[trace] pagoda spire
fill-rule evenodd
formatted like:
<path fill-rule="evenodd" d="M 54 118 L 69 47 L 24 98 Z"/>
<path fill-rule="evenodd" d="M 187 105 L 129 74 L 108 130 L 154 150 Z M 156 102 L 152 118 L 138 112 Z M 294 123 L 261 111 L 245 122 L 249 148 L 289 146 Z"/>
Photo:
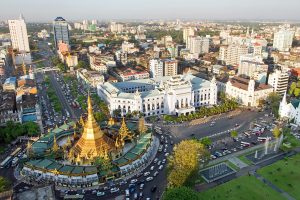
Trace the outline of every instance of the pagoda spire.
<path fill-rule="evenodd" d="M 22 68 L 24 75 L 27 75 L 26 64 L 25 66 L 24 58 L 23 61 Z"/>
<path fill-rule="evenodd" d="M 59 148 L 59 147 L 57 143 L 56 136 L 54 133 L 53 146 L 52 148 L 53 152 L 57 152 Z"/>

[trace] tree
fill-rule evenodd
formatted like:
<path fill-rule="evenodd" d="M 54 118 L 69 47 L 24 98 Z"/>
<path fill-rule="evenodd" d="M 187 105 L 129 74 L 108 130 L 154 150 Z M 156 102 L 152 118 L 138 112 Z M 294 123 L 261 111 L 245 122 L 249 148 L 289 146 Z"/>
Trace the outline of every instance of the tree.
<path fill-rule="evenodd" d="M 295 88 L 294 91 L 294 96 L 297 97 L 300 95 L 300 88 Z"/>
<path fill-rule="evenodd" d="M 200 158 L 205 156 L 206 155 L 206 151 L 203 144 L 202 144 L 195 140 L 185 140 L 183 141 L 182 141 L 174 147 L 174 151 L 170 157 L 169 158 L 168 167 L 169 173 L 167 178 L 169 187 L 179 187 L 184 185 L 190 176 L 192 174 L 199 169 L 199 160 Z"/>
<path fill-rule="evenodd" d="M 94 163 L 95 167 L 96 165 L 98 169 L 102 171 L 109 171 L 111 170 L 113 166 L 110 160 L 109 159 L 105 159 L 101 157 L 99 157 L 95 159 Z"/>
<path fill-rule="evenodd" d="M 202 138 L 200 142 L 204 145 L 207 146 L 211 145 L 212 142 L 210 138 L 206 137 L 205 137 L 203 138 Z"/>
<path fill-rule="evenodd" d="M 297 86 L 298 85 L 294 82 L 292 82 L 290 86 L 289 93 L 291 96 L 294 92 L 294 91 Z"/>
<path fill-rule="evenodd" d="M 10 189 L 11 183 L 5 178 L 1 176 L 0 177 L 0 193 L 6 191 Z"/>
<path fill-rule="evenodd" d="M 59 63 L 57 66 L 59 69 L 60 70 L 64 72 L 66 71 L 65 66 L 63 63 Z"/>
<path fill-rule="evenodd" d="M 273 136 L 277 139 L 280 137 L 281 133 L 280 129 L 276 126 L 273 130 Z"/>
<path fill-rule="evenodd" d="M 94 112 L 94 116 L 97 122 L 102 122 L 106 120 L 107 120 L 107 118 L 105 114 L 101 112 Z"/>
<path fill-rule="evenodd" d="M 279 117 L 278 111 L 281 98 L 276 92 L 271 92 L 273 93 L 270 93 L 267 99 L 270 104 L 270 106 L 274 115 L 276 116 L 274 117 Z"/>
<path fill-rule="evenodd" d="M 199 193 L 198 193 L 192 189 L 187 187 L 176 187 L 178 188 L 173 188 L 169 189 L 164 193 L 163 200 L 199 200 L 200 198 L 200 197 Z"/>
<path fill-rule="evenodd" d="M 55 56 L 51 58 L 51 60 L 54 66 L 56 66 L 60 63 L 61 63 L 60 59 L 56 56 Z"/>
<path fill-rule="evenodd" d="M 235 130 L 234 130 L 230 132 L 232 138 L 236 138 L 238 136 L 238 132 Z"/>
<path fill-rule="evenodd" d="M 89 67 L 89 66 L 86 62 L 82 61 L 79 61 L 77 67 L 77 68 L 81 68 L 88 69 Z"/>
<path fill-rule="evenodd" d="M 145 121 L 144 117 L 141 117 L 138 122 L 138 130 L 140 134 L 142 134 L 146 132 L 147 131 L 147 127 L 145 125 Z"/>
<path fill-rule="evenodd" d="M 121 113 L 121 109 L 116 109 L 112 111 L 114 112 L 113 113 L 114 117 L 119 117 Z"/>
<path fill-rule="evenodd" d="M 35 136 L 39 134 L 40 133 L 40 129 L 37 123 L 33 122 L 25 122 L 27 123 L 23 124 L 28 135 L 29 136 Z"/>

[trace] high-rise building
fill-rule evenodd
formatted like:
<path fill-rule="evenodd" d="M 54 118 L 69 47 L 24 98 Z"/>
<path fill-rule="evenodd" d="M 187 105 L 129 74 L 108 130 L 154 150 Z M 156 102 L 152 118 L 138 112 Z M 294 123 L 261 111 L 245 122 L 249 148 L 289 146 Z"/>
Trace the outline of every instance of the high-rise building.
<path fill-rule="evenodd" d="M 111 22 L 110 27 L 111 32 L 116 33 L 122 33 L 123 31 L 123 24 L 120 24 L 115 22 Z"/>
<path fill-rule="evenodd" d="M 164 60 L 164 63 L 163 76 L 173 76 L 177 75 L 178 69 L 178 62 L 177 60 L 173 60 L 167 59 L 168 60 Z"/>
<path fill-rule="evenodd" d="M 274 32 L 274 36 L 273 47 L 279 50 L 280 51 L 289 51 L 289 47 L 290 49 L 292 46 L 293 39 L 294 35 L 294 31 L 286 30 L 281 30 L 275 33 Z"/>
<path fill-rule="evenodd" d="M 230 44 L 232 45 L 225 45 L 220 47 L 219 56 L 219 60 L 223 61 L 227 64 L 225 65 L 238 65 L 240 60 L 240 56 L 248 54 L 248 47 L 244 45 Z"/>
<path fill-rule="evenodd" d="M 210 52 L 209 51 L 209 39 L 204 37 L 196 36 L 189 36 L 188 39 L 187 43 L 187 47 L 190 51 L 190 53 L 197 54 L 201 54 Z"/>
<path fill-rule="evenodd" d="M 287 90 L 289 78 L 289 75 L 287 71 L 282 69 L 275 69 L 274 72 L 269 74 L 268 80 L 268 84 L 272 86 L 274 90 L 274 92 L 277 92 L 278 94 L 283 95 Z"/>
<path fill-rule="evenodd" d="M 53 28 L 55 44 L 55 45 L 58 50 L 58 44 L 61 42 L 66 44 L 69 45 L 69 31 L 68 24 L 65 19 L 61 17 L 57 17 L 54 21 L 53 24 Z"/>
<path fill-rule="evenodd" d="M 163 70 L 164 64 L 162 60 L 158 59 L 153 59 L 149 61 L 150 75 L 151 78 L 155 78 L 162 77 L 163 75 Z"/>
<path fill-rule="evenodd" d="M 244 55 L 240 56 L 240 59 L 238 71 L 238 75 L 243 75 L 247 76 L 251 78 L 255 78 L 254 77 L 255 72 L 266 72 L 268 68 L 268 65 L 265 65 L 263 61 L 261 56 L 257 56 L 250 54 L 246 55 Z"/>
<path fill-rule="evenodd" d="M 22 15 L 20 15 L 20 18 L 15 20 L 8 20 L 9 27 L 12 44 L 12 45 L 14 49 L 18 49 L 21 52 L 29 52 L 30 50 L 29 46 L 29 42 L 27 33 L 27 29 L 25 21 Z"/>
<path fill-rule="evenodd" d="M 186 42 L 186 45 L 189 37 L 190 36 L 194 36 L 194 29 L 191 27 L 186 27 L 188 28 L 184 28 L 183 31 L 183 40 L 185 44 Z"/>

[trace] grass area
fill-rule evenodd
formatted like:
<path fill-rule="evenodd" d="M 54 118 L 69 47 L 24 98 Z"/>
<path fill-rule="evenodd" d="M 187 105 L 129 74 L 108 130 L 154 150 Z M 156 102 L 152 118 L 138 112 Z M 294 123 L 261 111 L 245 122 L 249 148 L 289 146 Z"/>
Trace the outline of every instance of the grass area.
<path fill-rule="evenodd" d="M 273 183 L 273 184 L 287 192 L 296 199 L 300 199 L 300 190 L 299 192 L 300 184 L 300 154 L 295 155 L 295 156 L 281 160 L 271 165 L 258 170 L 258 173 Z"/>
<path fill-rule="evenodd" d="M 258 180 L 253 176 L 244 176 L 239 178 L 238 178 L 226 183 L 211 189 L 200 193 L 199 195 L 201 199 L 210 200 L 223 200 L 227 199 L 234 200 L 252 200 L 265 199 L 280 200 L 284 199 L 281 195 L 260 181 Z"/>
<path fill-rule="evenodd" d="M 240 169 L 240 168 L 231 162 L 229 161 L 224 162 L 229 165 L 228 166 L 232 168 L 237 171 L 241 170 Z"/>
<path fill-rule="evenodd" d="M 298 139 L 293 135 L 289 133 L 286 133 L 284 136 L 283 144 L 284 143 L 288 143 L 290 144 L 290 148 L 285 147 L 287 146 L 282 145 L 281 148 L 283 150 L 288 150 L 293 148 L 300 147 L 300 140 Z"/>
<path fill-rule="evenodd" d="M 252 165 L 252 162 L 246 158 L 246 155 L 243 155 L 237 158 L 240 159 L 240 160 L 248 165 Z M 247 155 L 248 155 L 248 154 L 247 153 Z"/>

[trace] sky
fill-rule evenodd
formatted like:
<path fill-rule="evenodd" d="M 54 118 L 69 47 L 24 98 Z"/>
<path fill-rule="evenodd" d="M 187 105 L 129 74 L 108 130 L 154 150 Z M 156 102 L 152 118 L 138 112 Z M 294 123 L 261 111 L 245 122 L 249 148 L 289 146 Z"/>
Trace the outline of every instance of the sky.
<path fill-rule="evenodd" d="M 28 22 L 36 22 L 41 21 L 46 22 L 50 22 L 58 16 L 63 16 L 66 20 L 73 21 L 86 19 L 109 20 L 128 20 L 139 19 L 143 20 L 152 19 L 190 19 L 213 20 L 248 20 L 252 19 L 263 20 L 300 20 L 300 0 L 1 0 L 0 5 L 0 20 L 12 19 L 17 18 L 21 12 Z"/>

